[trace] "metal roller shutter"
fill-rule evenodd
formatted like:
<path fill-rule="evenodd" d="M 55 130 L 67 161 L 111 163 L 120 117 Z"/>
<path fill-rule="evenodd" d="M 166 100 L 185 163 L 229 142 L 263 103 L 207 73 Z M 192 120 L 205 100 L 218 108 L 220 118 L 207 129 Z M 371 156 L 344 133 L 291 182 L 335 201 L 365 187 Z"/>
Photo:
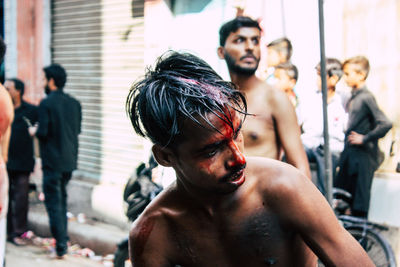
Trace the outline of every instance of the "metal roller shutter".
<path fill-rule="evenodd" d="M 60 64 L 65 67 L 69 77 L 64 91 L 74 96 L 81 102 L 83 111 L 82 132 L 80 136 L 80 141 L 78 167 L 75 176 L 95 181 L 100 180 L 115 183 L 123 183 L 137 164 L 142 158 L 143 147 L 142 140 L 135 136 L 124 109 L 126 97 L 130 86 L 139 76 L 143 75 L 144 65 L 144 1 L 114 0 L 53 0 L 52 5 L 52 62 Z"/>

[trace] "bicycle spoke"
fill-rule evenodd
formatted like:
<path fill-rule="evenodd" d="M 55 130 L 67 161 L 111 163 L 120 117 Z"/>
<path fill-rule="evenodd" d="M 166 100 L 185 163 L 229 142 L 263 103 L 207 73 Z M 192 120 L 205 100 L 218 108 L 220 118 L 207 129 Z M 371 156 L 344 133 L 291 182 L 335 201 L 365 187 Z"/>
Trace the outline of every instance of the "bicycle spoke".
<path fill-rule="evenodd" d="M 376 266 L 387 267 L 392 267 L 388 252 L 387 248 L 381 239 L 380 235 L 375 232 L 368 229 L 367 231 L 362 227 L 356 227 L 348 229 L 348 230 L 352 235 L 360 244 L 367 253 L 372 260 Z"/>

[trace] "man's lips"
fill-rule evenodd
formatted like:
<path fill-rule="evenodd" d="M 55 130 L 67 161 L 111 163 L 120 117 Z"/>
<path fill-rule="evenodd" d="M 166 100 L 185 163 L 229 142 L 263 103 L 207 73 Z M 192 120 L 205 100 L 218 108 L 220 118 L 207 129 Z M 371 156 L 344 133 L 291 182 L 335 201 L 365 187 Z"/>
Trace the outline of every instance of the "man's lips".
<path fill-rule="evenodd" d="M 234 182 L 234 183 L 241 180 L 244 176 L 244 172 L 246 164 L 244 164 L 244 165 L 236 169 L 236 171 L 225 176 L 220 180 L 223 182 Z"/>
<path fill-rule="evenodd" d="M 235 175 L 234 179 L 230 181 L 230 183 L 235 184 L 237 186 L 239 186 L 243 184 L 245 180 L 245 177 L 244 170 L 241 170 L 241 171 L 236 174 L 238 175 Z"/>
<path fill-rule="evenodd" d="M 241 60 L 248 61 L 256 61 L 257 60 L 255 56 L 253 55 L 245 55 L 247 56 L 243 56 L 241 59 Z"/>
<path fill-rule="evenodd" d="M 241 178 L 241 176 L 245 175 L 244 174 L 244 170 L 243 169 L 241 170 L 233 175 L 232 175 L 228 181 L 231 182 L 233 182 Z"/>

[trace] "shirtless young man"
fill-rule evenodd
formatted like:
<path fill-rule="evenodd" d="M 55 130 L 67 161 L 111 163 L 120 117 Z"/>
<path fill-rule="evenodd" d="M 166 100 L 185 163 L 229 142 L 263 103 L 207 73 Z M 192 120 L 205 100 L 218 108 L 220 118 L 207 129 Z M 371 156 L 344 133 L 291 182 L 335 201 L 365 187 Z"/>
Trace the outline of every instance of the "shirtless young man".
<path fill-rule="evenodd" d="M 247 17 L 238 17 L 222 25 L 220 29 L 220 46 L 218 49 L 218 56 L 226 61 L 232 81 L 245 95 L 247 100 L 249 116 L 243 129 L 243 133 L 246 150 L 246 155 L 253 156 L 261 156 L 275 159 L 279 159 L 282 147 L 286 157 L 286 161 L 301 170 L 306 176 L 311 177 L 309 166 L 305 152 L 300 139 L 300 129 L 298 125 L 295 110 L 285 94 L 278 89 L 272 87 L 265 82 L 256 77 L 255 72 L 257 70 L 260 59 L 260 42 L 261 29 L 257 21 Z"/>
<path fill-rule="evenodd" d="M 174 167 L 178 179 L 154 199 L 133 225 L 130 235 L 130 256 L 134 267 L 186 266 L 218 266 L 222 267 L 251 266 L 316 266 L 316 258 L 313 252 L 328 266 L 374 266 L 356 240 L 340 225 L 328 204 L 312 183 L 294 167 L 273 159 L 244 157 L 241 128 L 247 110 L 245 98 L 231 83 L 223 81 L 204 61 L 192 55 L 173 52 L 159 61 L 154 70 L 148 70 L 145 78 L 134 85 L 129 94 L 126 107 L 134 128 L 138 134 L 149 138 L 154 144 L 152 152 L 160 165 Z"/>

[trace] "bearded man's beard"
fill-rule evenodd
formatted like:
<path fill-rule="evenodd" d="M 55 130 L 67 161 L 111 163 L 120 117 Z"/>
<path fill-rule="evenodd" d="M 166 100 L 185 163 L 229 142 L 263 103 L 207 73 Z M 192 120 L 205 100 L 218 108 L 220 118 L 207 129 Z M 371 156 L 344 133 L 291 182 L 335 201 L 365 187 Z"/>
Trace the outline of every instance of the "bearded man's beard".
<path fill-rule="evenodd" d="M 224 58 L 227 64 L 229 71 L 233 72 L 240 75 L 250 75 L 248 76 L 254 75 L 258 67 L 259 62 L 256 63 L 258 64 L 254 67 L 244 67 L 240 66 L 235 63 L 235 59 L 225 52 L 224 54 Z"/>

